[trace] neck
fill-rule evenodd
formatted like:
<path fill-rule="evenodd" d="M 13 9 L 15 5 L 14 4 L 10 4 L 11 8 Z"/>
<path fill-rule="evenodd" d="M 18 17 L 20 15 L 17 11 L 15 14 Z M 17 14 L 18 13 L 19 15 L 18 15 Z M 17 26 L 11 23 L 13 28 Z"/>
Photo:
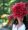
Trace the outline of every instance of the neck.
<path fill-rule="evenodd" d="M 23 23 L 19 20 L 18 23 L 20 25 Z"/>

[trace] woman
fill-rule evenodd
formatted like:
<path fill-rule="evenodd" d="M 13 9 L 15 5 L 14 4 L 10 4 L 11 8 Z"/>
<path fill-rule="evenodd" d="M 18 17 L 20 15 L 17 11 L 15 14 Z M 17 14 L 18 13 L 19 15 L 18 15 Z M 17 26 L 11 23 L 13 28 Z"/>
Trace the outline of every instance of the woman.
<path fill-rule="evenodd" d="M 24 15 L 25 17 L 27 13 L 26 7 L 26 3 L 20 2 L 18 3 L 14 3 L 16 4 L 12 6 L 12 13 L 15 20 L 16 18 L 16 23 L 14 19 L 14 23 L 15 22 L 12 27 L 12 30 L 25 30 L 26 28 L 24 23 L 23 22 Z"/>
<path fill-rule="evenodd" d="M 14 20 L 15 24 L 13 24 L 12 29 L 13 30 L 25 30 L 26 28 L 24 22 L 23 24 L 23 19 L 19 18 L 16 18 L 17 21 L 15 22 Z"/>

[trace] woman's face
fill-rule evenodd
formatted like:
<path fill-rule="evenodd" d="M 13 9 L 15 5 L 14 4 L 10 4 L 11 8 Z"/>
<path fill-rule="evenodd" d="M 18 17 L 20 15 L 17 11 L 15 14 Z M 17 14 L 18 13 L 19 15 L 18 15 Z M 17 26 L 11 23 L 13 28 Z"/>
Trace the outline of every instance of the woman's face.
<path fill-rule="evenodd" d="M 17 17 L 18 21 L 19 21 L 23 22 L 23 18 L 19 17 Z"/>

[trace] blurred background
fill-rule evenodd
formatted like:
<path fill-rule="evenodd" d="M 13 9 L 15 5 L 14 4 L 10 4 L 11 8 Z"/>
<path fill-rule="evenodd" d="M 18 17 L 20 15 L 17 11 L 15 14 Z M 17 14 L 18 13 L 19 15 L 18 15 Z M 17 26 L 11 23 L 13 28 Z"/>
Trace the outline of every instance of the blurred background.
<path fill-rule="evenodd" d="M 2 29 L 3 30 L 5 29 L 6 30 L 11 30 L 12 28 L 11 26 L 10 28 L 10 24 L 8 28 L 7 24 L 9 19 L 6 17 L 9 16 L 11 14 L 11 10 L 10 7 L 14 4 L 21 1 L 24 2 L 28 2 L 28 0 L 0 0 L 0 30 Z M 26 22 L 27 26 L 27 30 L 28 28 L 28 14 L 26 17 L 26 21 L 27 23 Z M 9 23 L 12 24 L 13 18 L 12 21 Z M 6 28 L 7 28 L 8 29 L 6 29 Z"/>

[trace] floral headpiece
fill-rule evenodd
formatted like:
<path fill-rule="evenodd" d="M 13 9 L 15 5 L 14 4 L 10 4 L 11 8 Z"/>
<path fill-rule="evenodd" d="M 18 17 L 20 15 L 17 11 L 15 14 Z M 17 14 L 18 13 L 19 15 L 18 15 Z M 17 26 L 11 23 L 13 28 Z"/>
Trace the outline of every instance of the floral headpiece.
<path fill-rule="evenodd" d="M 12 13 L 14 17 L 23 17 L 27 14 L 26 3 L 20 2 L 19 3 L 15 3 L 15 5 L 13 5 L 11 9 L 12 9 Z"/>

